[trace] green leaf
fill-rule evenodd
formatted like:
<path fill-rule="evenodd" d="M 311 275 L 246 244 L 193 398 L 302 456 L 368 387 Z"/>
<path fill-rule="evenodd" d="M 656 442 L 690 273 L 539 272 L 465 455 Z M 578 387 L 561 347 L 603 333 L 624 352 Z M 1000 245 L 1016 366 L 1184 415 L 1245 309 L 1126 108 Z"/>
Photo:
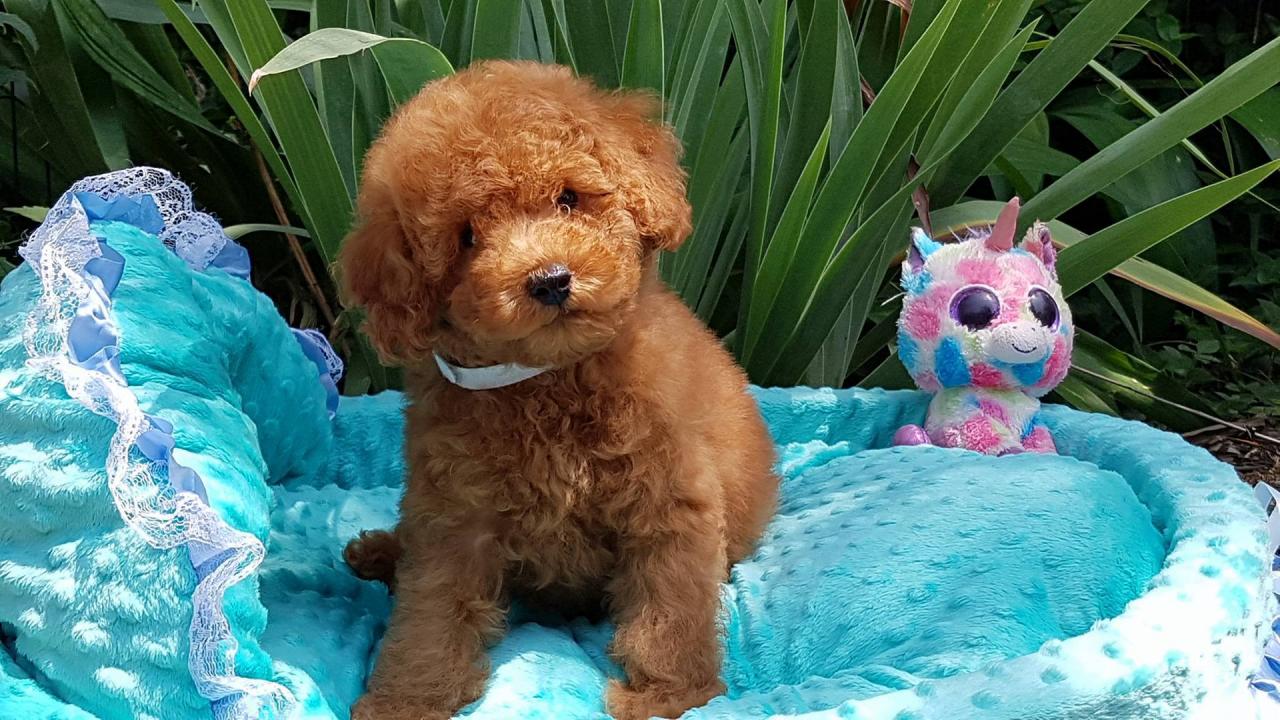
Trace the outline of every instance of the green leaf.
<path fill-rule="evenodd" d="M 664 44 L 661 0 L 635 0 L 632 7 L 621 76 L 621 86 L 632 88 L 649 88 L 656 91 L 659 97 L 664 96 Z"/>
<path fill-rule="evenodd" d="M 1181 385 L 1141 359 L 1117 349 L 1094 335 L 1077 328 L 1072 359 L 1072 373 L 1086 382 L 1100 395 L 1122 398 L 1125 405 L 1138 409 L 1146 418 L 1175 429 L 1185 431 L 1204 424 L 1194 412 L 1206 413 L 1210 409 L 1203 399 L 1188 391 Z"/>
<path fill-rule="evenodd" d="M 471 57 L 471 45 L 474 31 L 477 0 L 449 0 L 442 40 L 441 50 L 450 58 L 456 67 L 462 67 L 470 63 Z"/>
<path fill-rule="evenodd" d="M 154 0 L 95 0 L 110 19 L 142 24 L 161 25 L 168 23 L 167 18 Z M 274 10 L 306 12 L 312 10 L 312 0 L 269 0 L 269 4 Z M 211 22 L 202 8 L 194 6 L 193 2 L 183 2 L 178 5 L 183 12 L 193 23 L 202 24 Z M 205 5 L 218 0 L 203 0 Z"/>
<path fill-rule="evenodd" d="M 707 274 L 716 255 L 723 250 L 720 244 L 726 223 L 736 223 L 749 217 L 745 206 L 737 202 L 739 185 L 747 159 L 748 134 L 739 133 L 718 166 L 719 173 L 699 195 L 700 201 L 694 206 L 695 220 L 693 235 L 688 239 L 677 257 L 681 262 L 676 264 L 673 285 L 690 305 L 697 305 L 709 280 Z"/>
<path fill-rule="evenodd" d="M 1054 218 L 1083 200 L 1199 130 L 1219 119 L 1274 85 L 1280 74 L 1280 38 L 1277 38 L 1230 67 L 1217 77 L 1158 117 L 1152 119 L 1120 140 L 1106 147 L 1028 202 L 1024 209 L 1024 217 Z"/>
<path fill-rule="evenodd" d="M 378 130 L 390 115 L 392 107 L 385 81 L 375 59 L 369 54 L 359 53 L 346 56 L 345 60 L 351 72 L 355 99 L 352 109 L 352 156 L 350 160 L 353 174 L 358 177 L 362 171 L 364 157 Z M 360 0 L 355 2 L 347 1 L 346 28 L 386 37 L 376 29 L 376 20 L 371 12 L 368 2 Z"/>
<path fill-rule="evenodd" d="M 790 266 L 795 260 L 800 236 L 818 181 L 819 173 L 825 161 L 830 138 L 831 126 L 830 120 L 823 129 L 797 179 L 766 248 L 762 265 L 772 267 Z M 783 278 L 780 273 L 760 273 L 751 292 L 750 304 L 744 329 L 747 339 L 758 339 L 769 307 L 773 305 L 781 288 Z M 743 347 L 749 352 L 754 346 L 749 343 Z"/>
<path fill-rule="evenodd" d="M 1130 85 L 1097 61 L 1090 61 L 1089 67 L 1110 84 L 1123 94 L 1148 117 L 1154 118 L 1160 116 L 1161 112 Z M 1220 177 L 1226 177 L 1189 138 L 1183 138 L 1179 143 L 1198 160 Z"/>
<path fill-rule="evenodd" d="M 472 36 L 470 62 L 488 58 L 512 58 L 518 56 L 520 13 L 513 0 L 473 0 L 475 4 L 475 19 Z"/>
<path fill-rule="evenodd" d="M 955 134 L 963 128 L 972 128 L 991 107 L 1035 27 L 1034 22 L 1018 33 L 1001 48 L 995 48 L 996 52 L 978 52 L 987 47 L 987 43 L 977 44 L 940 103 L 940 108 L 926 132 L 920 146 L 919 158 L 926 161 L 932 158 L 934 150 L 938 147 L 947 147 L 954 144 Z M 975 58 L 986 64 L 977 68 L 970 65 Z"/>
<path fill-rule="evenodd" d="M 1100 294 L 1124 327 L 1130 338 L 1133 347 L 1138 348 L 1142 344 L 1140 327 L 1131 319 L 1129 310 L 1111 288 L 1105 277 L 1095 280 L 1092 284 L 1093 288 Z"/>
<path fill-rule="evenodd" d="M 520 54 L 522 58 L 534 59 L 544 63 L 555 63 L 554 33 L 548 23 L 544 7 L 541 0 L 524 0 L 520 34 L 521 50 Z"/>
<path fill-rule="evenodd" d="M 1121 206 L 1115 213 L 1118 217 L 1133 214 L 1201 187 L 1203 183 L 1197 172 L 1193 158 L 1181 148 L 1173 147 L 1099 190 L 1100 194 L 1112 199 Z M 1212 282 L 1217 251 L 1211 229 L 1207 223 L 1198 223 L 1158 246 L 1147 256 L 1175 271 L 1203 282 Z M 1079 94 L 1080 103 L 1064 102 L 1052 113 L 1075 128 L 1100 150 L 1120 140 L 1141 125 L 1113 111 L 1111 107 L 1093 102 L 1093 92 Z"/>
<path fill-rule="evenodd" d="M 1232 113 L 1231 117 L 1245 127 L 1259 143 L 1271 159 L 1280 158 L 1280 89 L 1274 88 L 1261 94 Z"/>
<path fill-rule="evenodd" d="M 996 58 L 1014 52 L 1014 61 L 1025 44 L 1025 38 L 1017 51 L 1008 50 L 1008 46 L 1015 43 L 1004 41 L 1018 30 L 1018 24 L 1026 13 L 1025 0 L 997 4 L 980 32 L 994 40 L 973 44 L 969 49 L 967 55 L 959 59 L 960 65 L 953 78 L 933 110 L 933 116 L 918 144 L 917 157 L 928 157 L 941 132 L 949 124 L 953 124 L 951 118 L 956 113 L 980 113 L 990 106 L 990 98 L 979 108 L 973 108 L 964 102 L 964 96 L 973 94 L 981 73 L 995 74 L 992 63 Z M 1007 69 L 998 80 L 995 89 L 987 92 L 998 92 L 1008 74 Z M 918 35 L 921 28 L 914 13 L 910 22 Z"/>
<path fill-rule="evenodd" d="M 138 52 L 118 26 L 109 21 L 94 0 L 55 0 L 75 30 L 85 52 L 109 74 L 115 83 L 174 116 L 215 135 L 221 135 L 222 131 L 204 118 L 192 101 L 167 82 Z"/>
<path fill-rule="evenodd" d="M 674 44 L 670 39 L 677 38 L 682 23 L 686 22 L 701 0 L 664 0 L 662 4 L 662 13 L 663 36 L 668 39 L 664 43 L 664 68 L 668 70 L 674 65 Z"/>
<path fill-rule="evenodd" d="M 381 66 L 380 49 L 388 57 L 398 54 L 404 58 L 422 63 L 421 76 L 426 77 L 437 77 L 453 70 L 439 51 L 425 42 L 407 38 L 390 38 L 376 34 L 336 27 L 325 27 L 305 35 L 284 48 L 253 73 L 248 85 L 251 93 L 264 77 L 292 71 L 322 60 L 348 56 L 371 50 Z M 411 68 L 402 67 L 403 62 L 390 63 L 399 72 L 409 72 Z M 393 86 L 392 78 L 387 76 L 388 88 Z M 395 88 L 403 91 L 400 83 Z M 396 49 L 388 52 L 387 47 Z"/>
<path fill-rule="evenodd" d="M 320 61 L 315 65 L 313 88 L 322 123 L 342 173 L 349 195 L 354 196 L 357 188 L 356 157 L 362 153 L 364 148 L 355 146 L 355 114 L 356 92 L 351 65 L 344 56 Z M 345 27 L 347 20 L 346 0 L 314 0 L 310 28 L 311 32 L 330 27 Z"/>
<path fill-rule="evenodd" d="M 817 340 L 804 358 L 789 358 L 788 363 L 801 362 L 801 368 L 791 380 L 797 379 L 831 329 L 855 284 L 851 284 L 841 298 L 831 295 L 820 302 L 835 304 L 820 311 L 831 311 L 830 321 L 820 330 L 798 327 L 814 296 L 814 290 L 852 217 L 861 207 L 859 201 L 873 180 L 885 177 L 872 170 L 891 149 L 886 146 L 905 111 L 918 89 L 936 94 L 944 90 L 946 77 L 940 84 L 935 77 L 922 87 L 924 73 L 931 67 L 949 68 L 952 73 L 975 41 L 967 23 L 952 23 L 965 3 L 951 0 L 908 54 L 877 97 L 823 183 L 803 230 L 796 256 L 806 258 L 804 263 L 781 264 L 762 266 L 756 276 L 757 283 L 766 274 L 779 274 L 783 279 L 775 304 L 767 308 L 766 318 L 757 337 L 738 338 L 745 350 L 742 359 L 754 379 L 765 378 L 784 351 L 784 343 L 775 341 L 798 332 L 819 334 Z M 917 126 L 923 117 L 909 117 L 905 122 Z M 968 5 L 966 20 L 973 23 L 973 5 Z M 878 248 L 870 251 L 869 263 L 878 255 Z M 914 105 L 932 105 L 917 97 Z M 901 157 L 902 144 L 892 150 Z M 759 342 L 763 338 L 770 338 L 767 344 Z"/>
<path fill-rule="evenodd" d="M 24 38 L 29 48 L 34 51 L 39 49 L 39 44 L 34 30 L 26 21 L 16 14 L 4 12 L 0 12 L 0 28 L 5 27 L 10 27 Z"/>
<path fill-rule="evenodd" d="M 1017 138 L 1005 148 L 1000 157 L 1015 167 L 1024 172 L 1060 177 L 1068 173 L 1081 163 L 1073 156 L 1044 144 L 1023 138 Z"/>
<path fill-rule="evenodd" d="M 937 17 L 952 16 L 945 24 L 946 40 L 937 47 L 936 51 L 928 55 L 926 66 L 895 123 L 885 145 L 878 149 L 879 157 L 872 175 L 877 177 L 902 158 L 903 149 L 916 137 L 919 129 L 937 106 L 945 91 L 954 84 L 952 79 L 962 72 L 976 72 L 980 67 L 971 67 L 967 62 L 979 40 L 1002 47 L 1016 27 L 1016 23 L 1000 23 L 996 29 L 982 30 L 990 18 L 988 13 L 994 10 L 1006 14 L 1024 0 L 994 4 L 961 2 L 952 12 L 946 4 Z"/>
<path fill-rule="evenodd" d="M 711 117 L 713 106 L 719 96 L 731 31 L 729 19 L 723 5 L 716 2 L 699 2 L 687 36 L 690 40 L 677 48 L 667 105 L 667 117 L 684 146 L 687 165 L 698 156 L 703 134 Z"/>
<path fill-rule="evenodd" d="M 741 125 L 746 92 L 739 58 L 730 62 L 724 86 L 708 94 L 713 103 L 701 139 L 689 137 L 686 142 L 698 150 L 692 158 L 688 182 L 688 193 L 694 212 L 694 233 L 673 257 L 668 256 L 666 275 L 689 302 L 701 294 L 705 270 L 722 235 L 726 218 L 730 211 L 732 200 L 739 187 L 749 155 L 749 133 Z M 747 215 L 745 207 L 735 211 Z"/>
<path fill-rule="evenodd" d="M 854 312 L 860 314 L 851 321 L 861 328 L 875 292 L 886 272 L 887 257 L 891 255 L 889 248 L 895 229 L 902 229 L 911 213 L 910 195 L 919 184 L 927 179 L 933 169 L 927 169 L 885 202 L 860 225 L 820 277 L 798 322 L 773 354 L 768 365 L 763 367 L 768 384 L 793 384 L 800 378 L 811 360 L 830 335 L 848 303 L 855 302 Z"/>
<path fill-rule="evenodd" d="M 858 383 L 859 387 L 869 388 L 874 387 L 888 389 L 911 389 L 915 388 L 914 382 L 902 364 L 896 353 L 891 353 L 872 371 Z"/>
<path fill-rule="evenodd" d="M 399 105 L 414 97 L 427 83 L 452 73 L 453 69 L 442 53 L 431 45 L 416 41 L 383 43 L 373 48 L 372 52 L 385 81 L 387 90 L 394 104 Z"/>
<path fill-rule="evenodd" d="M 564 5 L 570 44 L 579 74 L 591 76 L 602 88 L 617 87 L 619 83 L 620 69 L 606 2 L 602 0 L 555 0 Z"/>
<path fill-rule="evenodd" d="M 1068 374 L 1060 384 L 1055 388 L 1054 393 L 1075 408 L 1088 412 L 1112 415 L 1119 415 L 1119 410 L 1115 403 L 1097 392 L 1090 384 L 1077 375 Z"/>
<path fill-rule="evenodd" d="M 848 15 L 844 13 L 839 13 L 835 62 L 836 66 L 831 106 L 832 133 L 829 145 L 829 164 L 834 164 L 847 145 L 855 129 L 863 119 L 864 111 L 857 52 Z"/>
<path fill-rule="evenodd" d="M 792 106 L 800 110 L 791 114 L 777 165 L 774 196 L 770 203 L 768 225 L 776 223 L 786 201 L 785 195 L 791 191 L 806 164 L 813 163 L 810 151 L 820 136 L 825 136 L 824 150 L 829 141 L 831 108 L 836 81 L 837 67 L 835 63 L 840 25 L 838 16 L 845 11 L 839 3 L 825 2 L 816 6 L 801 44 L 797 68 L 793 71 L 795 87 Z M 798 235 L 803 216 L 797 218 L 794 230 Z M 817 168 L 812 181 L 817 182 Z M 809 199 L 804 200 L 806 213 Z M 819 167 L 824 158 L 819 157 Z"/>
<path fill-rule="evenodd" d="M 4 207 L 5 211 L 28 219 L 38 223 L 42 223 L 49 212 L 49 208 L 40 206 L 20 206 L 18 207 Z"/>
<path fill-rule="evenodd" d="M 352 203 L 335 156 L 325 136 L 318 112 L 301 76 L 297 72 L 263 77 L 255 94 L 267 111 L 293 172 L 305 212 L 310 218 L 308 228 L 327 264 L 333 262 L 350 221 Z M 264 0 L 227 0 L 227 8 L 238 38 L 249 62 L 259 66 L 264 65 L 284 48 L 283 36 Z"/>
<path fill-rule="evenodd" d="M 95 0 L 109 18 L 134 23 L 154 24 L 159 25 L 167 23 L 167 19 L 156 3 L 149 0 Z M 196 23 L 208 23 L 209 21 L 204 12 L 189 2 L 184 2 L 179 5 L 183 13 L 192 21 Z"/>
<path fill-rule="evenodd" d="M 1132 258 L 1110 272 L 1115 275 L 1176 302 L 1210 316 L 1226 325 L 1259 339 L 1280 350 L 1280 334 L 1256 318 L 1231 304 L 1221 297 L 1183 277 L 1155 264 L 1140 258 Z"/>
<path fill-rule="evenodd" d="M 1131 216 L 1063 250 L 1058 259 L 1058 271 L 1064 293 L 1069 295 L 1105 274 L 1125 260 L 1138 255 L 1173 234 L 1202 219 L 1250 190 L 1280 167 L 1280 161 L 1274 161 L 1253 170 L 1192 192 Z"/>
<path fill-rule="evenodd" d="M 764 252 L 777 146 L 782 79 L 786 5 L 784 0 L 769 0 L 769 24 L 754 0 L 731 0 L 728 5 L 736 46 L 745 55 L 741 66 L 746 88 L 752 159 L 750 205 L 751 219 L 747 235 L 745 274 L 748 279 L 754 278 Z M 740 325 L 745 324 L 750 300 L 751 282 L 745 282 L 740 309 Z"/>
<path fill-rule="evenodd" d="M 1049 104 L 1141 9 L 1150 0 L 1107 0 L 1089 3 L 999 96 L 994 105 L 939 174 L 938 183 L 930 190 L 934 201 L 941 205 L 954 203 L 1034 117 Z"/>
<path fill-rule="evenodd" d="M 229 9 L 226 2 L 222 0 L 201 0 L 200 7 L 213 29 L 221 48 L 232 61 L 235 72 L 242 78 L 250 76 L 255 68 L 249 62 L 242 43 L 234 27 Z M 332 0 L 339 3 L 344 0 Z"/>
<path fill-rule="evenodd" d="M 747 230 L 748 214 L 744 212 L 738 212 L 733 217 L 732 223 L 725 233 L 713 267 L 704 285 L 696 306 L 699 316 L 709 322 L 719 304 L 730 274 L 736 265 L 744 243 Z M 745 207 L 745 203 L 737 203 L 737 207 Z"/>
<path fill-rule="evenodd" d="M 552 19 L 549 24 L 551 29 L 556 61 L 572 68 L 576 74 L 581 74 L 574 53 L 570 38 L 564 0 L 542 0 L 544 5 L 544 12 Z"/>
<path fill-rule="evenodd" d="M 598 0 L 599 4 L 603 6 L 608 18 L 609 27 L 613 37 L 613 46 L 615 50 L 617 63 L 620 70 L 627 38 L 631 8 L 636 0 Z"/>
<path fill-rule="evenodd" d="M 223 228 L 224 235 L 233 240 L 237 240 L 252 233 L 265 232 L 288 234 L 309 239 L 310 235 L 304 228 L 276 224 L 256 223 L 246 223 L 227 226 Z"/>
<path fill-rule="evenodd" d="M 900 296 L 895 294 L 886 304 L 894 305 L 888 315 L 880 320 L 857 340 L 857 344 L 850 358 L 849 371 L 855 372 L 863 366 L 882 350 L 888 348 L 897 336 L 898 329 L 897 325 L 901 307 Z"/>
<path fill-rule="evenodd" d="M 191 81 L 164 27 L 159 25 L 131 23 L 122 28 L 126 36 L 153 67 L 157 69 L 171 87 L 181 93 L 186 100 L 195 105 L 196 97 Z"/>
<path fill-rule="evenodd" d="M 299 190 L 266 129 L 235 81 L 210 44 L 174 0 L 156 0 L 158 7 L 170 21 L 174 28 L 228 104 L 271 170 L 277 180 L 306 222 L 310 222 Z"/>
<path fill-rule="evenodd" d="M 54 5 L 38 0 L 6 0 L 5 7 L 26 22 L 34 30 L 38 43 L 27 51 L 29 78 L 41 91 L 32 96 L 33 109 L 41 120 L 43 134 L 49 138 L 75 138 L 76 142 L 52 142 L 45 147 L 48 154 L 63 171 L 73 177 L 95 174 L 125 166 L 128 161 L 123 135 L 118 127 L 111 127 L 112 116 L 91 114 L 91 96 L 86 95 L 79 80 L 78 69 L 72 60 Z M 103 89 L 93 82 L 89 89 L 99 91 Z"/>
<path fill-rule="evenodd" d="M 701 0 L 669 0 L 663 4 L 663 23 L 665 65 L 667 73 L 665 83 L 667 87 L 676 87 L 677 78 L 688 78 L 687 74 L 680 73 L 678 68 L 682 52 L 695 44 L 689 40 L 698 25 L 698 17 L 706 7 Z M 700 38 L 705 36 L 705 27 L 696 36 Z M 719 7 L 713 3 L 709 9 L 713 12 Z"/>

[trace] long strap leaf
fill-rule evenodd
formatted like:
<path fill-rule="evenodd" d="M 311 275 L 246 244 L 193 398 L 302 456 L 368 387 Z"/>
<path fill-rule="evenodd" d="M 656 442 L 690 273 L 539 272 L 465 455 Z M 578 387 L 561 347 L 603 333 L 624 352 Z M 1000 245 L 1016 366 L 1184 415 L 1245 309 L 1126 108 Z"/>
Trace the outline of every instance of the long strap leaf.
<path fill-rule="evenodd" d="M 1054 218 L 1114 181 L 1234 110 L 1280 81 L 1280 38 L 1276 38 L 1230 67 L 1220 75 L 1161 115 L 1146 122 L 1140 127 L 1088 159 L 1024 205 L 1024 217 Z"/>
<path fill-rule="evenodd" d="M 1105 274 L 1125 260 L 1137 255 L 1214 212 L 1247 192 L 1280 168 L 1279 159 L 1232 178 L 1204 187 L 1131 216 L 1064 249 L 1059 255 L 1058 270 L 1064 293 L 1070 295 Z"/>
<path fill-rule="evenodd" d="M 327 139 L 314 101 L 300 75 L 295 73 L 269 76 L 261 80 L 255 94 L 266 110 L 290 165 L 310 222 L 308 228 L 327 262 L 334 261 L 351 219 L 352 202 L 332 148 Z M 285 47 L 284 39 L 266 0 L 227 0 L 226 8 L 248 62 L 257 68 L 264 65 Z"/>
<path fill-rule="evenodd" d="M 930 190 L 934 201 L 941 205 L 953 204 L 986 169 L 1009 143 L 1046 107 L 1150 0 L 1095 0 L 1088 4 L 1018 76 L 1000 96 L 995 105 L 939 174 L 939 182 Z"/>
<path fill-rule="evenodd" d="M 174 0 L 157 0 L 157 4 L 226 101 L 275 176 L 306 224 L 311 225 L 298 188 L 266 129 L 235 81 L 212 47 L 187 15 Z"/>

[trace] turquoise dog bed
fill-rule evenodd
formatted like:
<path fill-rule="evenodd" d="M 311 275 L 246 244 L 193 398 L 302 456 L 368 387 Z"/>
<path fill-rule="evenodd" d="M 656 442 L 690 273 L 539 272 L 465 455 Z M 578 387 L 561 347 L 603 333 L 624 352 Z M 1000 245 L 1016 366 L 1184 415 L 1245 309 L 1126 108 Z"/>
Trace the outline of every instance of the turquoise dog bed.
<path fill-rule="evenodd" d="M 340 561 L 341 548 L 359 529 L 392 525 L 403 476 L 401 395 L 337 399 L 340 365 L 320 336 L 289 330 L 268 301 L 247 283 L 248 258 L 209 217 L 191 210 L 188 190 L 161 170 L 141 169 L 84 180 L 67 193 L 22 251 L 27 262 L 5 278 L 0 296 L 0 719 L 343 718 L 361 692 L 392 602 L 380 585 L 355 580 Z M 910 392 L 769 389 L 756 393 L 779 447 L 783 483 L 779 510 L 754 557 L 736 567 L 723 592 L 725 694 L 686 718 L 1242 718 L 1256 715 L 1271 686 L 1262 651 L 1274 605 L 1264 515 L 1231 469 L 1174 436 L 1131 422 L 1049 406 L 1044 413 L 1063 455 L 991 457 L 930 447 L 888 447 L 894 429 L 923 418 L 927 397 Z M 492 652 L 493 677 L 483 698 L 463 712 L 468 718 L 603 719 L 604 681 L 620 672 L 606 654 L 611 628 L 572 618 L 536 616 L 516 607 L 507 637 Z"/>

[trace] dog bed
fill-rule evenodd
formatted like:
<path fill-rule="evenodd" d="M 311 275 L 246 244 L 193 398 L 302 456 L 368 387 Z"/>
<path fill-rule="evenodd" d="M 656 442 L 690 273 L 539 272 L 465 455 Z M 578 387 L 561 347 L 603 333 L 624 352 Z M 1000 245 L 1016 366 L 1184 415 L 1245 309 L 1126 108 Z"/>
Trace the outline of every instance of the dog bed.
<path fill-rule="evenodd" d="M 404 474 L 400 394 L 336 399 L 340 364 L 317 334 L 291 331 L 249 282 L 247 257 L 210 218 L 191 209 L 188 190 L 161 170 L 142 169 L 82 180 L 58 202 L 0 289 L 0 719 L 344 718 L 363 686 L 392 602 L 381 586 L 356 580 L 341 562 L 341 548 L 359 529 L 391 526 Z M 780 449 L 781 502 L 755 556 L 736 567 L 723 592 L 725 694 L 686 718 L 1245 718 L 1257 714 L 1275 668 L 1259 667 L 1272 606 L 1268 539 L 1261 512 L 1231 469 L 1178 438 L 1140 424 L 1051 406 L 1044 413 L 1063 454 L 993 457 L 930 447 L 889 448 L 894 429 L 922 419 L 928 397 L 912 392 L 769 389 L 756 394 Z M 484 697 L 463 712 L 470 718 L 604 719 L 603 686 L 621 671 L 606 656 L 610 627 L 572 618 L 536 616 L 516 607 L 508 636 L 492 651 L 493 675 Z"/>

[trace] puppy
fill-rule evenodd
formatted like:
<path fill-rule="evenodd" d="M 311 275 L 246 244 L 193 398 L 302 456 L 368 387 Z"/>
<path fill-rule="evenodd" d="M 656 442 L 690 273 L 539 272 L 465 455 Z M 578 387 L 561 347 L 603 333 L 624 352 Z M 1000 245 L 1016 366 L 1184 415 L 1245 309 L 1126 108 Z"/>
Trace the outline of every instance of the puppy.
<path fill-rule="evenodd" d="M 358 205 L 359 222 L 338 259 L 345 295 L 367 311 L 366 332 L 385 359 L 406 368 L 408 481 L 395 531 L 367 532 L 347 546 L 346 560 L 360 576 L 393 582 L 397 600 L 367 693 L 352 710 L 356 720 L 444 719 L 481 694 L 487 672 L 486 647 L 498 640 L 511 596 L 569 613 L 603 607 L 617 626 L 611 651 L 629 678 L 608 688 L 607 708 L 619 720 L 677 716 L 719 694 L 718 587 L 731 565 L 751 551 L 775 506 L 774 450 L 742 374 L 714 337 L 658 279 L 656 253 L 675 250 L 692 230 L 675 136 L 655 118 L 657 104 L 645 95 L 602 92 L 564 68 L 531 63 L 485 62 L 431 84 L 395 114 L 367 155 Z"/>

